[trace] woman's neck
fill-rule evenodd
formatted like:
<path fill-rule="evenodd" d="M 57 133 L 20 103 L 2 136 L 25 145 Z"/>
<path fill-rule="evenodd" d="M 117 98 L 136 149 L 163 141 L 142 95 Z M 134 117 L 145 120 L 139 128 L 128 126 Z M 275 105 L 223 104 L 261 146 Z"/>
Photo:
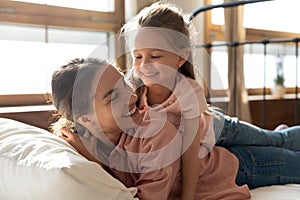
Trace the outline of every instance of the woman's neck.
<path fill-rule="evenodd" d="M 147 86 L 147 101 L 150 106 L 157 104 L 161 104 L 168 99 L 168 98 L 172 93 L 173 92 L 169 89 L 163 86 L 159 85 L 150 85 L 152 86 Z"/>
<path fill-rule="evenodd" d="M 110 132 L 101 130 L 97 128 L 98 129 L 94 129 L 92 130 L 94 131 L 90 130 L 96 134 L 92 134 L 98 136 L 97 138 L 104 144 L 108 147 L 113 148 L 118 144 L 121 134 L 121 131 L 115 132 Z"/>
<path fill-rule="evenodd" d="M 105 133 L 106 136 L 110 141 L 112 143 L 115 145 L 117 145 L 119 141 L 121 135 L 121 131 L 120 133 Z"/>

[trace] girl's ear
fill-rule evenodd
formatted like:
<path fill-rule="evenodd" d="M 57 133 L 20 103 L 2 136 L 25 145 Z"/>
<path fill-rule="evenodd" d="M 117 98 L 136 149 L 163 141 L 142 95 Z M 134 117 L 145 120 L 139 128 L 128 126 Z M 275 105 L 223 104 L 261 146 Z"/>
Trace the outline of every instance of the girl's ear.
<path fill-rule="evenodd" d="M 189 54 L 190 52 L 188 48 L 186 48 L 180 51 L 180 55 L 178 56 L 180 56 L 179 59 L 179 68 L 188 60 Z"/>

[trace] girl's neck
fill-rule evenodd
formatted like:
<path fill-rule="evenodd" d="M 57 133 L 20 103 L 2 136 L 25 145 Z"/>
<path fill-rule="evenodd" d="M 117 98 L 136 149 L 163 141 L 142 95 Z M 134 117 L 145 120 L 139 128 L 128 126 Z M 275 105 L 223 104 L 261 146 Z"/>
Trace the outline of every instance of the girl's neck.
<path fill-rule="evenodd" d="M 150 106 L 157 104 L 161 104 L 168 99 L 168 98 L 172 93 L 173 92 L 169 89 L 163 86 L 159 85 L 150 85 L 152 86 L 147 86 L 147 101 Z"/>

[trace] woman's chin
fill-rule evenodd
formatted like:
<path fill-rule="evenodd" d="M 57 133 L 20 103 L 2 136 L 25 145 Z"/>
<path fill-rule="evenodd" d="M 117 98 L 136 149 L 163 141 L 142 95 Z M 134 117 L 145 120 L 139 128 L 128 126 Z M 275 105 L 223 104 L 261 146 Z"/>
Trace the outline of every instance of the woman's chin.
<path fill-rule="evenodd" d="M 134 121 L 135 126 L 139 126 L 142 122 L 143 120 L 143 116 L 141 112 L 137 109 L 136 110 L 130 117 L 132 121 L 133 123 Z"/>

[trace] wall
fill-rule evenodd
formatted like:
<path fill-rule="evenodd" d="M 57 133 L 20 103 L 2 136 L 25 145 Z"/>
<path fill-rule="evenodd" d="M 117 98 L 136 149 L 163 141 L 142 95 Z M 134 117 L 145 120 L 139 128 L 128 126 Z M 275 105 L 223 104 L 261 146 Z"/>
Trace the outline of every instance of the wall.
<path fill-rule="evenodd" d="M 294 125 L 295 99 L 274 99 L 273 100 L 269 100 L 265 102 L 265 118 L 266 116 L 265 128 L 270 129 L 274 129 L 278 125 L 284 123 L 288 125 Z M 0 112 L 0 117 L 4 117 L 17 120 L 23 122 L 45 129 L 48 129 L 50 120 L 52 116 L 52 110 L 44 110 L 42 111 L 38 111 L 16 112 Z M 262 112 L 263 108 L 263 102 L 260 100 L 250 100 L 250 107 L 252 118 L 252 123 L 258 126 L 263 126 L 262 120 L 263 114 Z M 221 103 L 219 106 L 226 110 L 224 107 L 224 103 Z M 300 103 L 298 100 L 298 107 L 300 110 Z M 218 103 L 213 105 L 218 106 Z M 295 124 L 299 124 L 299 122 Z"/>
<path fill-rule="evenodd" d="M 283 123 L 288 125 L 291 126 L 297 124 L 297 126 L 300 122 L 299 119 L 297 120 L 299 121 L 295 123 L 295 117 L 294 119 L 295 113 L 295 99 L 273 99 L 265 102 L 265 111 L 263 115 L 263 102 L 259 100 L 250 101 L 250 107 L 252 118 L 252 123 L 259 126 L 263 126 L 263 116 L 264 114 L 266 119 L 264 127 L 268 129 L 273 129 L 278 125 Z M 298 113 L 300 108 L 300 101 L 298 101 Z M 298 114 L 298 119 L 300 116 L 300 112 Z"/>
<path fill-rule="evenodd" d="M 49 122 L 52 116 L 52 111 L 29 111 L 27 112 L 12 112 L 0 113 L 0 117 L 5 118 L 13 119 L 22 122 L 27 123 L 31 125 L 38 126 L 36 127 L 42 128 L 48 130 L 50 124 Z"/>
<path fill-rule="evenodd" d="M 137 12 L 141 10 L 143 7 L 151 5 L 151 4 L 156 1 L 150 0 L 125 0 L 125 10 L 126 20 L 130 19 L 130 17 L 134 16 Z M 180 0 L 167 0 L 164 2 L 167 2 L 175 4 L 182 8 L 185 13 L 189 13 L 195 9 L 204 5 L 204 0 L 184 0 L 186 1 Z"/>

